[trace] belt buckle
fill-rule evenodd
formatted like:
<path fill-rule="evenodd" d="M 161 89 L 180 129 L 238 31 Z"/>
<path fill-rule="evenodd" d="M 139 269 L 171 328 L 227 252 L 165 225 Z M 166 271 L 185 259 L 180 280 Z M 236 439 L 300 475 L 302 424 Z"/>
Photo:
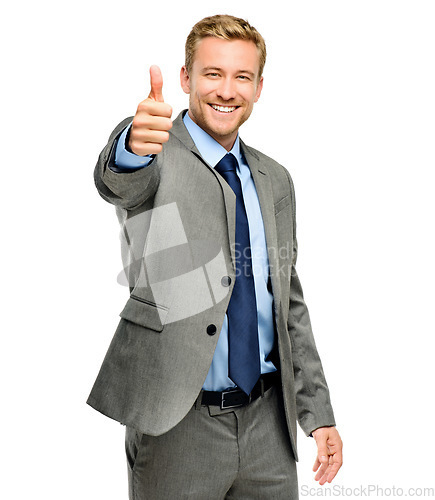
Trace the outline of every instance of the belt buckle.
<path fill-rule="evenodd" d="M 222 391 L 221 400 L 221 407 L 220 405 L 221 410 L 226 409 L 236 408 L 244 406 L 250 403 L 252 398 L 250 393 L 249 396 L 240 389 L 235 388 L 227 391 Z"/>

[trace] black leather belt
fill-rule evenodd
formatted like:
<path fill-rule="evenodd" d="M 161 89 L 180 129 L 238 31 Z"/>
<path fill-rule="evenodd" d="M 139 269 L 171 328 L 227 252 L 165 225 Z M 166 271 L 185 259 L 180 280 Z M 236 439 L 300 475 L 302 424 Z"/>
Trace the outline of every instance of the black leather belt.
<path fill-rule="evenodd" d="M 274 372 L 262 375 L 254 387 L 250 395 L 248 395 L 238 388 L 230 389 L 222 392 L 208 391 L 202 391 L 201 405 L 207 405 L 220 406 L 221 409 L 235 408 L 245 406 L 259 397 L 264 395 L 266 391 L 278 382 L 279 378 L 278 372 Z"/>

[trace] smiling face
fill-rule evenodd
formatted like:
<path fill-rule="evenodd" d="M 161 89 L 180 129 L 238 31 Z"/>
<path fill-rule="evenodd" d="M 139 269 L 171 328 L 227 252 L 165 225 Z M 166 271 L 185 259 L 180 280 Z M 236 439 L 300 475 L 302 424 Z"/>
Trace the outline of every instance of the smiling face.
<path fill-rule="evenodd" d="M 263 77 L 259 78 L 259 51 L 253 42 L 238 39 L 228 41 L 213 37 L 206 37 L 200 41 L 196 49 L 191 71 L 188 73 L 185 66 L 181 69 L 180 79 L 183 90 L 189 95 L 189 117 L 226 149 L 231 150 L 236 138 L 239 127 L 247 120 L 251 113 L 255 102 L 259 99 L 263 84 Z"/>

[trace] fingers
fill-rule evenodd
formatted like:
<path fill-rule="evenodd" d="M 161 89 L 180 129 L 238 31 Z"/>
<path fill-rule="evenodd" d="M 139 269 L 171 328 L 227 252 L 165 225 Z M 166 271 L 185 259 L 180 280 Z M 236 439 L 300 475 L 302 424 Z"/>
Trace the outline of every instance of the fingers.
<path fill-rule="evenodd" d="M 130 148 L 135 154 L 140 156 L 144 156 L 152 154 L 157 154 L 161 152 L 163 144 L 169 140 L 169 133 L 164 131 L 156 130 L 149 130 L 140 134 L 136 132 L 133 136 L 133 138 L 131 134 L 129 144 Z M 133 133 L 133 129 L 131 133 Z"/>
<path fill-rule="evenodd" d="M 327 480 L 328 475 L 329 471 L 329 460 L 328 458 L 326 463 L 322 463 L 319 468 L 315 477 L 315 480 L 319 482 L 320 485 L 324 485 Z"/>
<path fill-rule="evenodd" d="M 315 462 L 313 466 L 313 471 L 317 471 L 315 478 L 315 480 L 320 482 L 320 484 L 324 484 L 326 482 L 325 475 L 327 472 L 329 464 L 329 455 L 328 451 L 323 449 L 319 449 Z M 325 481 L 322 480 L 325 479 Z"/>
<path fill-rule="evenodd" d="M 331 483 L 335 477 L 342 465 L 342 461 L 341 454 L 337 454 L 329 457 L 328 463 L 325 467 L 323 464 L 316 474 L 315 479 L 321 485 L 325 484 L 326 482 Z"/>
<path fill-rule="evenodd" d="M 164 102 L 162 91 L 163 83 L 163 79 L 160 68 L 158 66 L 154 65 L 150 67 L 150 78 L 151 90 L 148 97 L 153 100 L 157 102 Z"/>
<path fill-rule="evenodd" d="M 163 117 L 170 118 L 172 115 L 172 107 L 168 104 L 164 102 L 157 102 L 150 98 L 147 98 L 138 105 L 137 114 L 143 114 L 143 116 L 149 115 L 159 117 Z"/>
<path fill-rule="evenodd" d="M 332 482 L 342 465 L 342 458 L 341 454 L 337 454 L 333 456 L 332 463 L 328 468 L 329 470 L 326 471 L 326 481 L 330 483 Z"/>
<path fill-rule="evenodd" d="M 136 143 L 134 141 L 130 144 L 130 148 L 135 155 L 141 156 L 156 155 L 162 152 L 163 148 L 163 143 L 153 143 L 149 142 L 143 143 L 144 142 Z"/>

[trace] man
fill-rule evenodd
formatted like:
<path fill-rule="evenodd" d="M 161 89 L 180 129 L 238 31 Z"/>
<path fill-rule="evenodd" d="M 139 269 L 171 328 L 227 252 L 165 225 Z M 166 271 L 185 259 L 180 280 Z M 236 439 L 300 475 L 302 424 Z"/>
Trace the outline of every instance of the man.
<path fill-rule="evenodd" d="M 163 79 L 158 66 L 150 68 L 151 90 L 148 98 L 139 104 L 136 115 L 117 126 L 101 154 L 95 172 L 96 185 L 102 197 L 115 205 L 121 223 L 125 273 L 132 291 L 88 401 L 91 406 L 126 425 L 126 445 L 131 499 L 174 499 L 285 499 L 298 497 L 296 470 L 296 422 L 317 441 L 318 453 L 313 469 L 320 484 L 332 481 L 342 464 L 341 443 L 335 424 L 327 388 L 295 266 L 297 252 L 293 185 L 288 171 L 264 155 L 240 142 L 238 128 L 248 119 L 262 91 L 266 51 L 263 37 L 245 21 L 231 16 L 216 16 L 204 19 L 195 25 L 186 41 L 186 60 L 180 75 L 182 89 L 189 95 L 189 109 L 171 123 L 172 108 L 162 98 Z"/>

